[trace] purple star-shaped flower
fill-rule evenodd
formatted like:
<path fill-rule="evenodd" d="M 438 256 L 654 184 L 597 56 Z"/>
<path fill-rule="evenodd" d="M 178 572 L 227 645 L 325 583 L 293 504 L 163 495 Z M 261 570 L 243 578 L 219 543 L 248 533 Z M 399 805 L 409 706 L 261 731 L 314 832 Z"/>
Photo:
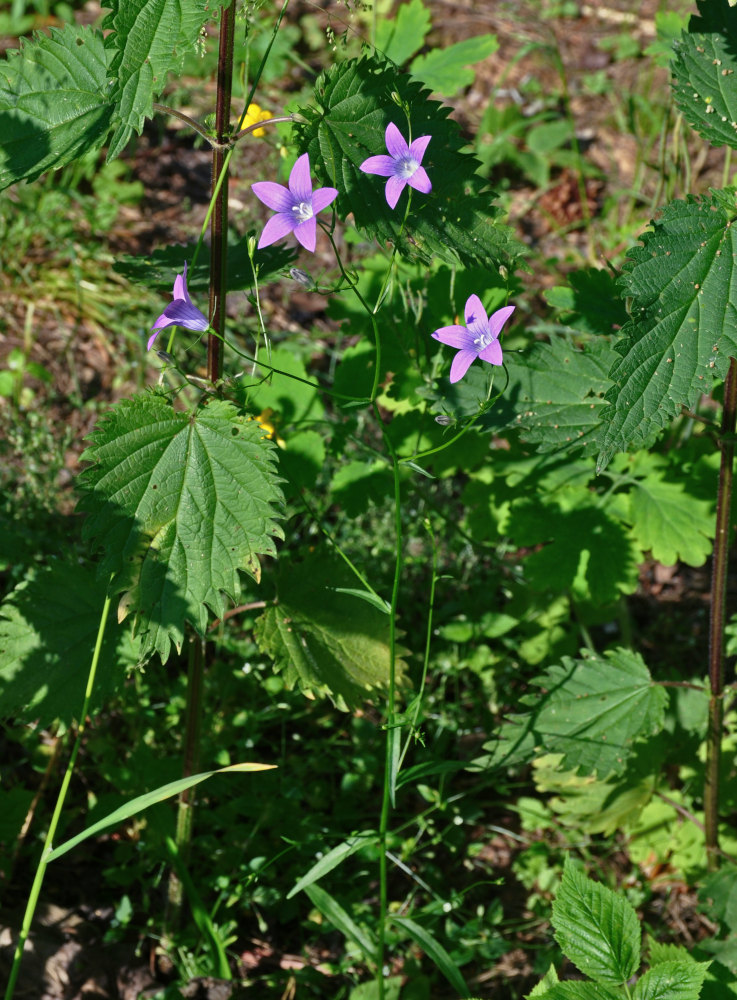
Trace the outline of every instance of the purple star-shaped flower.
<path fill-rule="evenodd" d="M 309 251 L 314 252 L 316 244 L 316 215 L 330 204 L 337 196 L 338 190 L 332 187 L 319 188 L 313 191 L 308 154 L 303 154 L 296 161 L 290 175 L 288 188 L 278 183 L 268 181 L 252 183 L 252 190 L 259 200 L 278 213 L 266 223 L 258 243 L 258 249 L 270 245 L 292 232 L 300 244 Z"/>
<path fill-rule="evenodd" d="M 432 333 L 432 337 L 444 344 L 458 349 L 451 366 L 450 382 L 454 383 L 463 378 L 470 366 L 477 358 L 497 366 L 502 365 L 502 350 L 498 338 L 504 324 L 514 311 L 515 306 L 506 306 L 497 310 L 489 318 L 477 294 L 472 294 L 468 299 L 465 306 L 465 315 L 466 327 L 454 324 L 440 328 Z"/>
<path fill-rule="evenodd" d="M 208 329 L 210 324 L 207 318 L 192 302 L 187 290 L 187 265 L 185 261 L 183 273 L 176 276 L 173 289 L 173 300 L 156 320 L 151 329 L 155 331 L 148 341 L 147 350 L 151 349 L 160 331 L 170 326 L 180 326 L 193 331 L 202 332 Z"/>
<path fill-rule="evenodd" d="M 388 155 L 378 155 L 369 157 L 359 166 L 361 171 L 389 178 L 384 189 L 388 206 L 393 209 L 396 205 L 403 189 L 407 184 L 419 191 L 426 194 L 430 192 L 432 187 L 430 180 L 421 163 L 431 136 L 421 136 L 408 145 L 397 127 L 393 122 L 386 127 L 385 140 Z"/>

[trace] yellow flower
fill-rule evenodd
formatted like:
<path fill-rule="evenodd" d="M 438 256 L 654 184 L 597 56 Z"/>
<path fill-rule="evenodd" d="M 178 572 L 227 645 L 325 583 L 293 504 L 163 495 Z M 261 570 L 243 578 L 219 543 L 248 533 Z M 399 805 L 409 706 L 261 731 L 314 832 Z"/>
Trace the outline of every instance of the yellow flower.
<path fill-rule="evenodd" d="M 248 107 L 242 126 L 245 129 L 255 124 L 260 121 L 268 120 L 271 116 L 270 112 L 262 110 L 258 104 L 252 102 Z M 265 135 L 265 129 L 261 128 L 256 128 L 252 134 L 255 138 Z"/>

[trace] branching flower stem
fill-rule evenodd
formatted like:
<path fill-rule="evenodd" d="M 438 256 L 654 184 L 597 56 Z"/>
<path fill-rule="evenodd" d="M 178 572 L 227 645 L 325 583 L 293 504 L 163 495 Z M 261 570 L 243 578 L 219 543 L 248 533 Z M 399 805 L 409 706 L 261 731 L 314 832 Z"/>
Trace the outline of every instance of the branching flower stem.
<path fill-rule="evenodd" d="M 734 436 L 737 423 L 737 361 L 732 357 L 725 384 L 721 431 L 721 459 L 717 503 L 716 528 L 712 572 L 709 644 L 709 680 L 710 688 L 704 797 L 705 839 L 708 869 L 717 869 L 719 856 L 718 828 L 719 806 L 719 770 L 724 708 L 723 704 L 724 684 L 724 624 L 730 533 L 730 517 L 735 443 Z"/>
<path fill-rule="evenodd" d="M 33 918 L 40 894 L 48 863 L 48 857 L 53 848 L 53 840 L 56 833 L 86 727 L 86 723 L 98 665 L 112 597 L 108 593 L 101 613 L 97 637 L 88 675 L 87 683 L 75 741 L 58 795 L 57 800 L 46 835 L 41 856 L 29 895 L 5 993 L 4 1000 L 12 1000 L 23 955 L 25 943 L 29 935 Z"/>

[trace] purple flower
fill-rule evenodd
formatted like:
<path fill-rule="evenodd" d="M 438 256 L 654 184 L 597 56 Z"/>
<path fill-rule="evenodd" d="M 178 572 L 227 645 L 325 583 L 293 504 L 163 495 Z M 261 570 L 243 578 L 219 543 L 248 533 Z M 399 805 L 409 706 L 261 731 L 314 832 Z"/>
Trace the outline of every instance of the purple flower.
<path fill-rule="evenodd" d="M 515 306 L 506 306 L 497 310 L 489 318 L 477 294 L 472 294 L 468 299 L 465 306 L 465 315 L 466 327 L 454 324 L 440 328 L 432 333 L 432 337 L 444 344 L 458 349 L 451 366 L 450 382 L 455 383 L 461 379 L 476 358 L 498 366 L 502 364 L 502 351 L 498 338 L 504 324 L 514 311 Z"/>
<path fill-rule="evenodd" d="M 403 189 L 407 184 L 425 194 L 430 193 L 432 185 L 425 170 L 420 164 L 432 136 L 426 135 L 415 139 L 409 146 L 394 123 L 390 123 L 386 128 L 385 141 L 389 155 L 378 155 L 370 157 L 361 164 L 359 169 L 364 172 L 389 177 L 384 191 L 388 205 L 393 209 L 396 205 Z"/>
<path fill-rule="evenodd" d="M 148 339 L 147 350 L 151 349 L 160 331 L 168 326 L 180 326 L 193 331 L 206 331 L 210 326 L 207 318 L 198 308 L 193 305 L 187 290 L 187 265 L 185 261 L 183 273 L 176 276 L 173 291 L 173 300 L 157 319 L 151 329 L 157 331 Z"/>
<path fill-rule="evenodd" d="M 313 191 L 308 154 L 303 154 L 296 161 L 290 174 L 288 187 L 269 181 L 252 183 L 252 190 L 259 200 L 278 213 L 266 223 L 258 243 L 258 249 L 272 244 L 293 231 L 298 242 L 309 251 L 314 252 L 316 244 L 316 214 L 323 210 L 337 197 L 338 191 L 332 187 L 319 188 Z"/>

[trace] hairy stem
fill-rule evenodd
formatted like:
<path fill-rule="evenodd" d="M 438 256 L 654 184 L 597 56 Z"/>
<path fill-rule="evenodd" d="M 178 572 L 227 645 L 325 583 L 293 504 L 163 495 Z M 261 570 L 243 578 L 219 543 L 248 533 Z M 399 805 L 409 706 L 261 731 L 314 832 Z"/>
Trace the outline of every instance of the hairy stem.
<path fill-rule="evenodd" d="M 704 799 L 707 863 L 709 870 L 717 869 L 719 856 L 718 831 L 719 801 L 719 771 L 723 716 L 724 667 L 724 625 L 734 451 L 734 437 L 737 414 L 737 361 L 732 357 L 724 389 L 724 404 L 722 418 L 721 458 L 717 504 L 716 529 L 713 560 L 709 644 L 709 678 L 710 690 Z"/>

